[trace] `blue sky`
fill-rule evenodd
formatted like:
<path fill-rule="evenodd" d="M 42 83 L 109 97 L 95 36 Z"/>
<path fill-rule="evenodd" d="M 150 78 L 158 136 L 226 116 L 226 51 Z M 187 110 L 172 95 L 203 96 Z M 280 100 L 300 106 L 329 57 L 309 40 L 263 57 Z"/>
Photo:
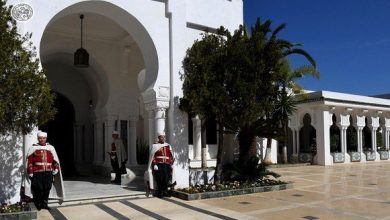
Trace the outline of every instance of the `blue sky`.
<path fill-rule="evenodd" d="M 370 95 L 390 93 L 390 0 L 244 0 L 244 20 L 246 25 L 252 25 L 259 16 L 261 20 L 272 19 L 274 27 L 284 22 L 288 26 L 281 32 L 279 36 L 290 41 L 304 44 L 303 48 L 311 54 L 317 62 L 317 66 L 321 74 L 320 80 L 309 78 L 301 79 L 300 83 L 305 89 L 314 90 L 324 90 L 364 95 Z M 303 63 L 303 58 L 291 57 L 296 66 Z"/>

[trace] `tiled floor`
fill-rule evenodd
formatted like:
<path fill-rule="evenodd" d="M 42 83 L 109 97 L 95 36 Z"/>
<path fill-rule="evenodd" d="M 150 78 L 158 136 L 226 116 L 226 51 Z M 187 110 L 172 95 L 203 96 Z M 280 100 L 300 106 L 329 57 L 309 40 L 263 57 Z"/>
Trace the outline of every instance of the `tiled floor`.
<path fill-rule="evenodd" d="M 355 220 L 364 219 L 390 219 L 390 161 L 379 162 L 344 164 L 329 167 L 315 166 L 279 168 L 272 169 L 281 174 L 283 180 L 294 182 L 294 188 L 290 190 L 238 196 L 215 199 L 192 201 L 184 201 L 172 198 L 168 199 L 147 198 L 140 196 L 125 200 L 58 207 L 51 212 L 43 211 L 39 212 L 39 219 L 90 219 L 276 219 L 308 219 L 351 219 Z"/>

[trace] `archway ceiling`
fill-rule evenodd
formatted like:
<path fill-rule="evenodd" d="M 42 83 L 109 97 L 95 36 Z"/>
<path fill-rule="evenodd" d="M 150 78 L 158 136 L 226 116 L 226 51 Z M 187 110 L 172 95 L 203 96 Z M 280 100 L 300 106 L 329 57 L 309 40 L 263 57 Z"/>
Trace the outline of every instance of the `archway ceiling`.
<path fill-rule="evenodd" d="M 104 16 L 98 14 L 90 13 L 84 13 L 83 31 L 85 40 L 91 39 L 104 40 L 114 41 L 123 40 L 125 37 L 127 41 L 134 42 L 129 34 L 124 29 L 114 22 L 108 18 Z M 74 38 L 80 39 L 80 19 L 78 14 L 74 14 L 69 16 L 64 17 L 56 21 L 52 24 L 50 24 L 46 30 L 49 33 L 55 33 Z"/>

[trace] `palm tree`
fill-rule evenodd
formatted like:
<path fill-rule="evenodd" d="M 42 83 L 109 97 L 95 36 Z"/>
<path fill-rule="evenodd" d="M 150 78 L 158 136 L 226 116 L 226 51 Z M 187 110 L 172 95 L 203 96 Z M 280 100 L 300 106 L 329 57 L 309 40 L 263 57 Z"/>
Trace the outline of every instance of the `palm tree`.
<path fill-rule="evenodd" d="M 292 70 L 288 60 L 282 60 L 279 83 L 281 88 L 279 92 L 278 97 L 275 103 L 274 118 L 279 122 L 275 124 L 281 125 L 282 131 L 282 138 L 284 143 L 283 150 L 283 162 L 287 164 L 287 153 L 288 131 L 288 117 L 294 113 L 296 104 L 297 104 L 296 95 L 304 93 L 303 89 L 296 81 L 301 78 L 305 76 L 310 76 L 314 77 L 318 79 L 320 75 L 317 69 L 312 65 L 305 65 Z"/>

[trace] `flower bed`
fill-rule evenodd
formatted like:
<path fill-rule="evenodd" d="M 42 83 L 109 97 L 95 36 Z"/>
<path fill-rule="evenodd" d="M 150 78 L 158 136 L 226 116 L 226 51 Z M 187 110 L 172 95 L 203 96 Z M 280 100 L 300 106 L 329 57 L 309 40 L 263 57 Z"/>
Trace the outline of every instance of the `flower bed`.
<path fill-rule="evenodd" d="M 193 200 L 214 198 L 254 193 L 290 189 L 293 187 L 292 183 L 286 183 L 278 180 L 266 179 L 262 181 L 257 181 L 253 183 L 246 183 L 248 182 L 241 183 L 235 180 L 234 182 L 215 185 L 213 184 L 198 186 L 192 186 L 188 188 L 180 189 L 172 192 L 172 195 L 178 198 L 185 200 Z"/>
<path fill-rule="evenodd" d="M 28 203 L 17 203 L 12 205 L 6 204 L 1 204 L 0 209 L 0 220 L 11 220 L 9 219 L 16 220 L 26 220 L 37 219 L 37 212 L 35 208 L 31 205 Z"/>

